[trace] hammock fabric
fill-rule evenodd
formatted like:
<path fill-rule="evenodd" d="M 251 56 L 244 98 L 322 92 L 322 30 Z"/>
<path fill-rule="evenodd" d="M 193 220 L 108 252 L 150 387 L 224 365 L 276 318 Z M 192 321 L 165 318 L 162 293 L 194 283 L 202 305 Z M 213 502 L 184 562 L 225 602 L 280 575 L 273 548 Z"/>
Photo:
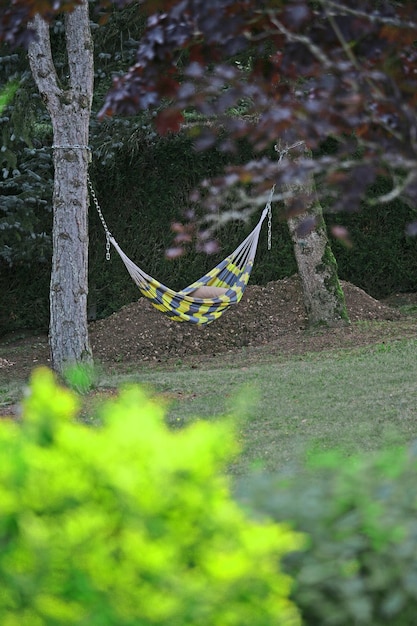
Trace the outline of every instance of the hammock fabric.
<path fill-rule="evenodd" d="M 188 322 L 203 325 L 208 324 L 217 319 L 234 304 L 239 302 L 248 283 L 253 265 L 262 224 L 270 209 L 270 200 L 266 206 L 257 225 L 236 250 L 201 278 L 182 290 L 177 292 L 167 287 L 141 270 L 122 250 L 113 237 L 109 235 L 109 240 L 119 254 L 129 273 L 143 295 L 150 300 L 153 306 L 173 320 L 181 322 Z M 211 297 L 198 297 L 205 292 Z"/>

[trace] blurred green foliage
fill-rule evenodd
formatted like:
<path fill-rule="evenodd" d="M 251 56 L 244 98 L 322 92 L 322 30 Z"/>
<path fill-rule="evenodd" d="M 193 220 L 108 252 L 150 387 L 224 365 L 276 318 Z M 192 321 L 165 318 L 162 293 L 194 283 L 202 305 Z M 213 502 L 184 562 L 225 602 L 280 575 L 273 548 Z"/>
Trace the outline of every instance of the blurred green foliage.
<path fill-rule="evenodd" d="M 12 81 L 7 84 L 1 88 L 0 93 L 0 116 L 4 109 L 9 103 L 12 99 L 18 87 L 18 82 Z"/>
<path fill-rule="evenodd" d="M 313 466 L 300 474 L 290 474 L 283 478 L 259 477 L 242 486 L 240 496 L 257 511 L 272 516 L 276 521 L 289 520 L 295 529 L 309 534 L 308 548 L 285 559 L 284 568 L 296 581 L 293 598 L 302 612 L 304 626 L 413 626 L 417 610 L 417 499 L 416 494 L 417 448 L 407 449 L 394 447 L 390 450 L 378 452 L 370 457 L 347 458 L 334 452 L 317 458 Z"/>
<path fill-rule="evenodd" d="M 102 406 L 100 426 L 93 428 L 76 421 L 78 399 L 73 393 L 57 385 L 50 370 L 40 369 L 34 372 L 29 395 L 24 403 L 22 423 L 0 423 L 0 623 L 4 626 L 139 626 L 211 626 L 297 626 L 301 623 L 295 605 L 288 600 L 292 579 L 280 571 L 279 562 L 288 552 L 302 547 L 304 536 L 293 532 L 288 525 L 250 519 L 232 498 L 224 468 L 236 450 L 232 426 L 226 421 L 211 424 L 201 421 L 180 431 L 170 431 L 164 423 L 164 409 L 137 387 L 125 388 L 116 399 Z"/>

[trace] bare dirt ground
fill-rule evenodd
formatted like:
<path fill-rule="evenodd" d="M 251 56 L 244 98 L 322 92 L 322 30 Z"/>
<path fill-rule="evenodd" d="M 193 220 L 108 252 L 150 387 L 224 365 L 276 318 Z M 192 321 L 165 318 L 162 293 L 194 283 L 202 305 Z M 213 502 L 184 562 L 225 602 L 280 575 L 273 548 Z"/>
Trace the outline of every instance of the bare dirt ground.
<path fill-rule="evenodd" d="M 416 318 L 400 312 L 399 305 L 417 305 L 417 294 L 398 294 L 383 302 L 378 301 L 350 283 L 342 282 L 352 325 L 342 328 L 309 330 L 307 327 L 299 278 L 294 276 L 261 287 L 249 285 L 241 302 L 212 324 L 202 328 L 172 321 L 156 310 L 143 298 L 126 306 L 106 319 L 91 323 L 90 334 L 94 355 L 104 369 L 122 371 L 126 367 L 130 368 L 163 364 L 168 366 L 183 363 L 198 367 L 214 366 L 218 363 L 254 362 L 286 355 L 300 355 L 309 352 L 362 346 L 416 336 Z M 18 336 L 10 335 L 0 339 L 0 383 L 26 379 L 36 365 L 49 364 L 47 337 L 43 335 Z"/>

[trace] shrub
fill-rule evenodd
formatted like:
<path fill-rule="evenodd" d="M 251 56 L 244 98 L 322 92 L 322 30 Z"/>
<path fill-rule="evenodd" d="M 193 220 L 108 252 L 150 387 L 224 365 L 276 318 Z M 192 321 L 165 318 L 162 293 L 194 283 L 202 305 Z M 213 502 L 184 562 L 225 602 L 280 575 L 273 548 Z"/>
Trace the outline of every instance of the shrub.
<path fill-rule="evenodd" d="M 284 554 L 300 545 L 302 538 L 285 525 L 250 520 L 231 497 L 228 482 L 223 470 L 234 448 L 232 429 L 229 423 L 210 424 L 202 422 L 180 431 L 171 431 L 164 425 L 162 408 L 137 387 L 128 388 L 102 408 L 103 425 L 93 428 L 76 422 L 77 400 L 71 392 L 57 386 L 50 371 L 42 369 L 34 373 L 30 395 L 24 404 L 23 423 L 0 424 L 0 622 L 2 626 L 86 625 L 91 626 L 191 626 L 299 625 L 298 611 L 288 599 L 291 581 L 276 565 Z"/>
<path fill-rule="evenodd" d="M 306 626 L 381 626 L 411 626 L 416 623 L 417 605 L 417 449 L 411 451 L 395 449 L 369 458 L 343 459 L 336 454 L 325 457 L 325 462 L 313 479 L 305 474 L 280 479 L 269 477 L 261 477 L 253 481 L 250 488 L 245 484 L 245 496 L 257 510 L 272 516 L 276 521 L 289 520 L 295 529 L 309 534 L 310 540 L 306 550 L 294 553 L 284 560 L 284 569 L 297 580 L 293 598 L 302 612 L 303 622 Z"/>

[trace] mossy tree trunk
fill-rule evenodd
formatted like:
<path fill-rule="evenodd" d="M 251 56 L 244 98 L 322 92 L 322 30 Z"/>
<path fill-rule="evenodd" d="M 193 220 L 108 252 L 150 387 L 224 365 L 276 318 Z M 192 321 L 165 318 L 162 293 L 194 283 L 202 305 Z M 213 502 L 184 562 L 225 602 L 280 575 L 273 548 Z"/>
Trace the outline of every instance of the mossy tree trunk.
<path fill-rule="evenodd" d="M 322 209 L 316 193 L 312 175 L 306 184 L 305 180 L 299 185 L 292 185 L 290 189 L 291 194 L 304 202 L 305 212 L 288 218 L 288 225 L 294 246 L 294 251 L 301 281 L 305 308 L 310 326 L 342 326 L 350 323 L 346 306 L 344 294 L 338 276 L 337 263 L 330 246 Z M 287 152 L 287 158 L 302 159 L 307 153 L 303 143 L 301 149 Z M 291 199 L 286 201 L 287 208 L 291 211 Z"/>
<path fill-rule="evenodd" d="M 93 91 L 93 44 L 89 25 L 88 2 L 84 0 L 74 10 L 65 16 L 66 47 L 69 71 L 68 84 L 65 88 L 60 85 L 54 65 L 51 49 L 48 24 L 38 16 L 33 21 L 37 36 L 29 48 L 29 60 L 34 79 L 51 118 L 53 129 L 54 153 L 53 230 L 53 251 L 50 290 L 50 327 L 49 331 L 52 365 L 61 374 L 69 364 L 91 362 L 92 357 L 87 328 L 88 260 L 88 200 L 87 183 L 89 124 Z"/>

